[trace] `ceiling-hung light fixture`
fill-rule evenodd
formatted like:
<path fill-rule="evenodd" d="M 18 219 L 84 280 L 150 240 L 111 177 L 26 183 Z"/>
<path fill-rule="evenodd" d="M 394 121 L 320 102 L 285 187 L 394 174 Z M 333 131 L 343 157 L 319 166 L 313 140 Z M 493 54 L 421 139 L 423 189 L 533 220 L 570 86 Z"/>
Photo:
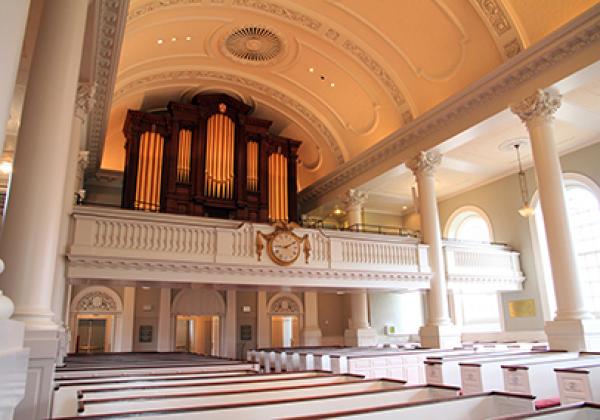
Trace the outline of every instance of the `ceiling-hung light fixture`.
<path fill-rule="evenodd" d="M 518 143 L 514 144 L 515 151 L 516 150 L 519 168 L 518 176 L 519 178 L 519 185 L 522 198 L 523 206 L 518 210 L 519 214 L 523 217 L 529 217 L 534 214 L 534 209 L 530 206 L 528 198 L 529 198 L 528 188 L 525 174 L 522 168 L 521 160 L 520 155 L 520 148 L 521 144 Z"/>

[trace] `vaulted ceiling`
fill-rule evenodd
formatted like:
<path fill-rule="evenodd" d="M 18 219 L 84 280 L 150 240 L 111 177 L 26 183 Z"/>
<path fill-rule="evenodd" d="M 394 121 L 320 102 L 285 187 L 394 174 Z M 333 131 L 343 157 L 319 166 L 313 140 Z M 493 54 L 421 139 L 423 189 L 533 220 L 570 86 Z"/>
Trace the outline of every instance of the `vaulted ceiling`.
<path fill-rule="evenodd" d="M 251 105 L 255 116 L 273 120 L 273 133 L 301 140 L 299 179 L 300 188 L 307 186 L 378 142 L 383 138 L 481 78 L 513 56 L 596 4 L 598 0 L 372 0 L 131 0 L 101 160 L 101 169 L 122 170 L 124 159 L 122 127 L 127 109 L 151 110 L 164 107 L 170 100 L 187 101 L 198 92 L 225 92 Z"/>

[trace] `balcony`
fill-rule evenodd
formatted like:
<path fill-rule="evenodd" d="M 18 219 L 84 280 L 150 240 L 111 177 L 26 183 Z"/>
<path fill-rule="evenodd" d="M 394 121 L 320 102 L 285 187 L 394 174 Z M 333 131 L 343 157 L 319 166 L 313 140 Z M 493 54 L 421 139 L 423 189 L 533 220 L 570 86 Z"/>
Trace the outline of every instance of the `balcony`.
<path fill-rule="evenodd" d="M 300 228 L 293 229 L 296 235 L 307 236 L 310 252 L 307 259 L 303 253 L 293 264 L 284 267 L 276 264 L 263 251 L 260 260 L 257 250 L 257 233 L 270 234 L 274 228 L 270 225 L 218 219 L 195 217 L 88 206 L 77 206 L 72 216 L 71 240 L 68 252 L 68 276 L 72 281 L 91 280 L 155 281 L 174 283 L 230 284 L 260 286 L 312 287 L 390 289 L 428 289 L 431 275 L 428 259 L 428 246 L 421 244 L 415 237 L 358 232 Z M 476 248 L 447 248 L 446 255 L 449 267 L 453 267 L 451 285 L 459 286 L 483 278 L 484 266 L 478 270 L 469 264 L 491 263 L 489 273 L 498 273 L 498 264 L 512 263 L 510 271 L 518 267 L 518 253 L 502 249 L 482 250 L 479 260 Z M 523 276 L 519 273 L 511 282 L 495 278 L 487 285 L 512 284 L 508 291 L 520 286 Z M 501 257 L 509 254 L 517 257 Z"/>

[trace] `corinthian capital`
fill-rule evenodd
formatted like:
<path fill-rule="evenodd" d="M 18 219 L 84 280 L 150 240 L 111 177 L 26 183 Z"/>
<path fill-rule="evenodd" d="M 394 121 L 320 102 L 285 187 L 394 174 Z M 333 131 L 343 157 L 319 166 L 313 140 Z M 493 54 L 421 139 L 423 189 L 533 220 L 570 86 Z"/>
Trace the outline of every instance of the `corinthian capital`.
<path fill-rule="evenodd" d="M 368 196 L 367 192 L 354 189 L 349 189 L 346 193 L 344 197 L 344 203 L 346 206 L 346 208 L 358 207 L 362 207 L 366 203 Z"/>
<path fill-rule="evenodd" d="M 406 165 L 416 176 L 419 173 L 429 174 L 433 174 L 441 162 L 442 156 L 438 151 L 434 150 L 426 152 L 424 151 L 418 152 L 420 153 L 405 163 Z"/>
<path fill-rule="evenodd" d="M 75 114 L 78 118 L 83 119 L 91 110 L 94 105 L 95 97 L 94 99 L 95 91 L 95 84 L 91 83 L 78 83 L 77 93 L 75 107 Z"/>
<path fill-rule="evenodd" d="M 522 101 L 511 106 L 511 111 L 521 119 L 524 124 L 538 117 L 547 118 L 553 118 L 553 115 L 560 106 L 561 104 L 561 95 L 556 91 L 552 89 L 547 89 L 545 90 L 539 89 L 532 95 L 526 98 Z"/>

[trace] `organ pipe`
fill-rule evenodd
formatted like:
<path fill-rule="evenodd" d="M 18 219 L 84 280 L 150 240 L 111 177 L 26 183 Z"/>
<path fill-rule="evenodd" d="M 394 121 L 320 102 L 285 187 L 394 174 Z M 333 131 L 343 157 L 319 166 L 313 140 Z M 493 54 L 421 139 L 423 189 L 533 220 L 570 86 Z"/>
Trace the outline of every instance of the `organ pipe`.
<path fill-rule="evenodd" d="M 160 207 L 162 168 L 164 138 L 153 130 L 147 131 L 142 134 L 140 141 L 139 149 L 138 168 L 136 182 L 136 192 L 134 208 L 149 211 L 159 211 Z"/>
<path fill-rule="evenodd" d="M 288 184 L 287 177 L 287 159 L 282 153 L 274 153 L 269 156 L 268 166 L 269 178 L 269 218 L 271 221 L 284 220 L 288 221 L 288 193 L 287 188 Z"/>
<path fill-rule="evenodd" d="M 192 131 L 188 129 L 183 129 L 179 131 L 178 155 L 177 166 L 177 182 L 184 183 L 189 183 L 190 179 L 190 169 L 191 147 Z"/>
<path fill-rule="evenodd" d="M 248 191 L 254 192 L 258 191 L 258 143 L 250 140 L 247 144 L 247 187 Z"/>
<path fill-rule="evenodd" d="M 234 186 L 234 156 L 235 126 L 232 120 L 228 116 L 221 114 L 214 114 L 208 119 L 207 128 L 207 140 L 205 166 L 205 195 L 215 198 L 224 199 L 232 199 Z"/>

